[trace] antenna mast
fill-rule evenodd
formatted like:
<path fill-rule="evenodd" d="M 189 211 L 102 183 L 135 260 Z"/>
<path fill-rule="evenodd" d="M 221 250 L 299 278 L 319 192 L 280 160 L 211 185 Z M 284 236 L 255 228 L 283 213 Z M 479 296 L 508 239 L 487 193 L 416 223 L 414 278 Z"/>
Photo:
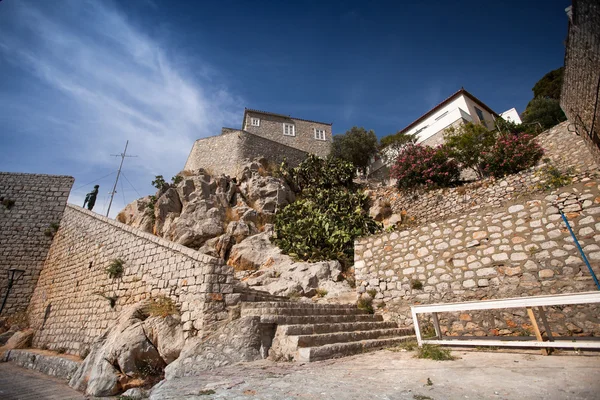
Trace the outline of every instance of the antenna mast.
<path fill-rule="evenodd" d="M 134 156 L 126 155 L 126 153 L 128 145 L 128 141 L 127 139 L 125 149 L 123 153 L 115 155 L 110 156 L 121 157 L 121 161 L 113 189 L 111 193 L 111 196 L 106 215 L 108 217 L 112 203 L 115 192 L 116 194 L 116 189 L 120 175 L 123 164 L 125 157 L 136 157 L 138 156 Z"/>

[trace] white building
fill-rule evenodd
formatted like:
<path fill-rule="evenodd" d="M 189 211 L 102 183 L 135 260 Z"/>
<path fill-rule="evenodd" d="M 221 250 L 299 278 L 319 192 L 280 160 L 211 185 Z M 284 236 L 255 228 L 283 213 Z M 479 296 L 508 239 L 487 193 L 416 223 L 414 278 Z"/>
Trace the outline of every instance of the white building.
<path fill-rule="evenodd" d="M 456 92 L 437 105 L 403 129 L 399 132 L 410 134 L 417 134 L 417 143 L 429 146 L 435 146 L 443 143 L 445 129 L 455 127 L 467 122 L 480 123 L 488 129 L 495 129 L 495 120 L 499 115 L 477 98 L 463 88 Z M 369 176 L 378 179 L 387 180 L 389 173 L 389 168 L 393 163 L 396 155 L 388 148 L 382 150 L 380 155 L 375 157 L 369 168 Z M 513 108 L 504 113 L 512 122 L 520 123 L 517 111 Z"/>
<path fill-rule="evenodd" d="M 522 122 L 518 113 L 515 108 L 512 108 L 500 114 L 501 117 L 507 121 L 512 122 L 518 125 L 523 123 Z"/>

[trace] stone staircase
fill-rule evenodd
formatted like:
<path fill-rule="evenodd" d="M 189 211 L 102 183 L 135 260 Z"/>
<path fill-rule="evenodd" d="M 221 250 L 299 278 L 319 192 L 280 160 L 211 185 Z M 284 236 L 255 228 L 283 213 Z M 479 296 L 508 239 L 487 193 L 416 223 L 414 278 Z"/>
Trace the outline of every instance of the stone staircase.
<path fill-rule="evenodd" d="M 359 309 L 354 305 L 319 304 L 284 301 L 275 302 L 241 302 L 241 317 L 260 317 L 261 324 L 266 328 L 262 330 L 272 332 L 272 340 L 270 344 L 269 358 L 277 360 L 293 360 L 301 362 L 309 362 L 346 356 L 395 345 L 414 338 L 413 329 L 400 329 L 395 322 L 384 322 L 381 315 L 373 315 Z"/>

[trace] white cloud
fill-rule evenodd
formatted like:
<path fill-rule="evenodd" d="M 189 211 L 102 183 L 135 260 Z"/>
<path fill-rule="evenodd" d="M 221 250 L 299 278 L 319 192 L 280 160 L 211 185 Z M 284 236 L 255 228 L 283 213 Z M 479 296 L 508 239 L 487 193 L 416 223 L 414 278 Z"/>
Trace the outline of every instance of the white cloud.
<path fill-rule="evenodd" d="M 10 109 L 19 109 L 19 115 L 3 116 L 7 118 L 22 118 L 23 132 L 31 132 L 32 139 L 50 130 L 65 149 L 54 156 L 73 165 L 73 174 L 77 179 L 75 187 L 117 168 L 118 161 L 108 155 L 121 152 L 126 140 L 130 140 L 130 150 L 140 158 L 127 159 L 128 177 L 143 195 L 149 192 L 148 184 L 156 174 L 171 176 L 182 168 L 194 140 L 219 133 L 221 126 L 237 125 L 241 117 L 242 103 L 223 86 L 215 83 L 218 79 L 197 55 L 173 54 L 164 42 L 147 34 L 111 3 L 106 1 L 62 0 L 58 2 L 31 2 L 19 1 L 0 4 L 4 17 L 0 16 L 0 55 L 14 67 L 32 78 L 32 82 L 12 95 L 23 100 Z M 72 201 L 80 200 L 89 186 L 72 193 Z M 9 102 L 6 95 L 0 97 L 0 108 Z M 113 186 L 105 183 L 102 188 L 109 190 Z M 135 199 L 136 193 L 126 201 Z M 45 166 L 40 159 L 40 169 Z"/>

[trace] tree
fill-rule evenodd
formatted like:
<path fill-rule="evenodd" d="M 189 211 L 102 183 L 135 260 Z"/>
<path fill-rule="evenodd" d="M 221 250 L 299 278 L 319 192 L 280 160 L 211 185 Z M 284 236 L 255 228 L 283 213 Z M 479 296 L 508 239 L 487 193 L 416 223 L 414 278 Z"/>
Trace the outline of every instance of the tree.
<path fill-rule="evenodd" d="M 282 165 L 280 174 L 297 193 L 297 200 L 276 214 L 274 226 L 274 235 L 271 240 L 286 254 L 298 259 L 309 261 L 339 260 L 345 268 L 353 264 L 354 240 L 358 237 L 374 233 L 381 229 L 380 225 L 368 215 L 369 200 L 367 195 L 353 185 L 353 180 L 356 170 L 353 164 L 343 160 L 333 158 L 326 160 L 312 154 L 295 169 Z"/>
<path fill-rule="evenodd" d="M 495 133 L 486 129 L 484 126 L 468 122 L 456 128 L 452 127 L 446 130 L 444 136 L 446 145 L 448 146 L 451 156 L 460 164 L 462 168 L 471 168 L 476 172 L 479 178 L 483 178 L 484 173 L 480 166 L 482 159 L 482 154 L 489 150 L 495 144 Z"/>
<path fill-rule="evenodd" d="M 371 157 L 377 153 L 377 139 L 373 130 L 366 131 L 363 127 L 353 127 L 344 134 L 334 136 L 331 156 L 350 162 L 363 173 L 366 173 Z"/>
<path fill-rule="evenodd" d="M 536 83 L 532 89 L 534 94 L 534 98 L 542 97 L 560 100 L 561 91 L 563 79 L 564 71 L 564 66 L 557 69 L 549 72 L 545 75 Z"/>
<path fill-rule="evenodd" d="M 533 166 L 542 158 L 544 152 L 540 145 L 534 141 L 532 135 L 507 133 L 509 134 L 500 134 L 496 142 L 491 149 L 483 154 L 483 159 L 481 165 L 482 169 L 487 176 L 494 176 L 498 178 L 506 175 L 513 174 Z"/>
<path fill-rule="evenodd" d="M 416 133 L 411 134 L 403 133 L 399 131 L 395 134 L 390 135 L 383 137 L 380 141 L 380 145 L 379 147 L 381 156 L 386 160 L 393 160 L 399 155 L 403 148 L 410 144 L 415 144 L 418 138 Z"/>
<path fill-rule="evenodd" d="M 522 116 L 523 124 L 534 124 L 539 123 L 544 130 L 550 128 L 567 119 L 559 104 L 559 100 L 556 99 L 539 97 L 530 101 Z"/>
<path fill-rule="evenodd" d="M 400 190 L 414 189 L 420 187 L 431 188 L 448 186 L 457 181 L 460 175 L 460 170 L 457 163 L 448 157 L 448 151 L 446 146 L 439 146 L 435 148 L 418 144 L 407 144 L 398 156 L 395 163 L 392 167 L 389 175 L 397 180 L 397 185 Z"/>

